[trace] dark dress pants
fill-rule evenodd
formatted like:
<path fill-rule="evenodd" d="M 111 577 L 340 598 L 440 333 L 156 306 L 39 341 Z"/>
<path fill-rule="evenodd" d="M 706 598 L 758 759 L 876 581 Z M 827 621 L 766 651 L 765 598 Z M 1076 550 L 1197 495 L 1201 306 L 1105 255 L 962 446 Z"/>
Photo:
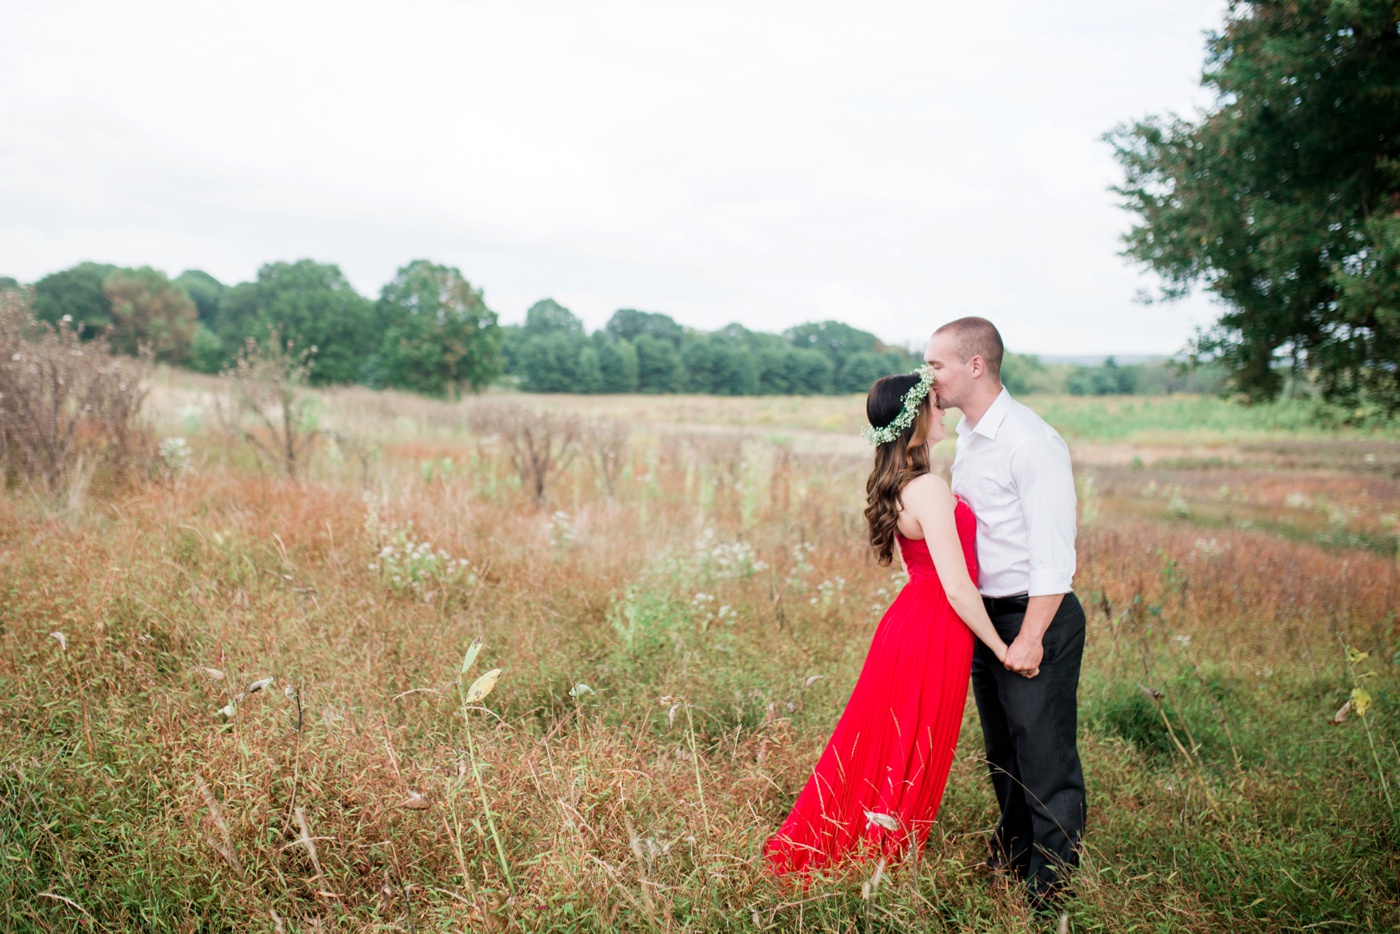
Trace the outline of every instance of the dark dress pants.
<path fill-rule="evenodd" d="M 1084 779 L 1077 749 L 1077 689 L 1085 637 L 1085 614 L 1074 593 L 1067 593 L 1043 639 L 1044 654 L 1038 676 L 1030 679 L 1005 669 L 988 647 L 977 641 L 972 665 L 972 686 L 981 721 L 990 773 L 1002 815 L 991 840 L 991 865 L 1013 873 L 1025 881 L 1034 904 L 1054 896 L 1078 860 L 1078 846 L 1083 834 L 1086 808 Z M 993 625 L 1008 646 L 1019 633 L 1025 613 L 1024 598 L 986 601 Z"/>

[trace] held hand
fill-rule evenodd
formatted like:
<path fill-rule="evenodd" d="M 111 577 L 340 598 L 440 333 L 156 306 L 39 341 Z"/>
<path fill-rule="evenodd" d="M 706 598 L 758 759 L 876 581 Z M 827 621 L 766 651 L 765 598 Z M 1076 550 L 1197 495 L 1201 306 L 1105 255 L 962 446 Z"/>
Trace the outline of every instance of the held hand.
<path fill-rule="evenodd" d="M 1043 655 L 1043 646 L 1039 640 L 1032 640 L 1018 636 L 1009 647 L 1003 662 L 1005 668 L 1028 677 L 1033 677 L 1039 672 L 1039 668 Z"/>

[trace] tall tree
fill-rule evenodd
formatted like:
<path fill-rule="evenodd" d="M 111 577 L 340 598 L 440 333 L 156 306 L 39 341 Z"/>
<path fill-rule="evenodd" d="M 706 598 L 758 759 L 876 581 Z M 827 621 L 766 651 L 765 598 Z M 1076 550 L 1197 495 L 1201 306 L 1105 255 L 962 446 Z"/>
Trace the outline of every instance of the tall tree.
<path fill-rule="evenodd" d="M 297 347 L 316 347 L 310 366 L 309 383 L 320 385 L 364 381 L 371 372 L 383 333 L 375 319 L 374 305 L 354 289 L 337 266 L 306 259 L 292 263 L 278 262 L 262 265 L 255 281 L 229 287 L 221 297 L 215 323 L 227 359 L 232 359 L 248 337 L 265 344 L 274 332 Z"/>
<path fill-rule="evenodd" d="M 211 275 L 200 270 L 191 269 L 183 272 L 174 280 L 174 284 L 183 289 L 194 303 L 198 313 L 199 322 L 209 328 L 214 330 L 220 302 L 227 289 L 225 285 Z"/>
<path fill-rule="evenodd" d="M 1326 397 L 1349 405 L 1366 398 L 1393 414 L 1400 411 L 1400 76 L 1400 7 L 1388 0 L 1231 0 L 1222 32 L 1210 36 L 1202 84 L 1216 94 L 1215 104 L 1192 121 L 1169 115 L 1122 126 L 1107 136 L 1126 175 L 1117 191 L 1138 221 L 1126 237 L 1126 253 L 1160 274 L 1165 298 L 1179 297 L 1198 285 L 1215 294 L 1227 310 L 1195 343 L 1197 354 L 1223 359 L 1237 389 L 1258 400 L 1278 394 L 1289 369 L 1314 371 Z"/>
<path fill-rule="evenodd" d="M 856 353 L 884 351 L 885 347 L 874 334 L 860 330 L 842 322 L 829 320 L 798 325 L 785 330 L 782 336 L 795 348 L 820 351 L 831 361 L 834 372 L 839 373 L 847 358 Z"/>
<path fill-rule="evenodd" d="M 834 369 L 830 357 L 818 350 L 793 348 L 784 358 L 785 377 L 791 393 L 807 395 L 828 394 L 832 392 Z"/>
<path fill-rule="evenodd" d="M 110 303 L 103 290 L 107 276 L 117 268 L 108 264 L 85 262 L 71 268 L 47 275 L 34 284 L 33 310 L 38 319 L 55 324 L 67 316 L 75 327 L 81 327 L 84 339 L 92 339 L 112 324 Z"/>
<path fill-rule="evenodd" d="M 678 351 L 673 343 L 642 332 L 631 343 L 637 356 L 637 391 L 644 393 L 674 393 L 683 391 L 685 374 Z"/>
<path fill-rule="evenodd" d="M 600 330 L 594 333 L 591 339 L 597 354 L 601 380 L 600 391 L 606 393 L 634 393 L 638 388 L 638 356 L 630 342 L 617 339 Z"/>
<path fill-rule="evenodd" d="M 586 337 L 583 322 L 569 310 L 552 299 L 547 298 L 537 302 L 528 309 L 522 330 L 525 335 L 530 337 L 556 333 L 560 333 L 571 339 L 580 340 Z"/>
<path fill-rule="evenodd" d="M 224 351 L 223 343 L 219 337 L 218 316 L 221 302 L 228 287 L 208 273 L 192 269 L 185 271 L 173 281 L 175 285 L 183 289 L 194 303 L 198 314 L 198 323 L 186 365 L 200 372 L 217 373 L 231 359 Z"/>
<path fill-rule="evenodd" d="M 496 315 L 485 304 L 481 290 L 474 289 L 458 269 L 418 259 L 399 269 L 394 279 L 383 288 L 378 305 L 379 317 L 384 326 L 383 361 L 390 384 L 431 395 L 455 395 L 466 389 L 478 392 L 499 375 L 502 369 L 501 334 Z"/>
<path fill-rule="evenodd" d="M 887 357 L 870 350 L 855 352 L 846 358 L 836 376 L 836 392 L 841 393 L 867 393 L 874 382 L 884 376 L 900 371 L 896 369 L 889 369 Z"/>
<path fill-rule="evenodd" d="M 581 349 L 588 346 L 585 342 L 572 340 L 563 332 L 553 332 L 526 338 L 520 350 L 521 389 L 532 392 L 557 393 L 581 393 L 579 366 Z"/>
<path fill-rule="evenodd" d="M 380 335 L 376 329 L 372 303 L 356 291 L 337 266 L 304 259 L 293 263 L 279 262 L 264 265 L 259 271 L 256 292 L 260 327 L 257 336 L 264 337 L 274 330 L 284 339 L 293 340 L 297 346 L 316 348 L 311 364 L 309 381 L 313 384 L 351 383 L 360 379 L 367 362 L 378 346 Z"/>
<path fill-rule="evenodd" d="M 103 293 L 109 305 L 112 324 L 112 348 L 118 352 L 135 355 L 142 346 L 148 346 L 160 362 L 182 363 L 189 357 L 197 326 L 197 310 L 187 293 L 169 280 L 165 274 L 149 267 L 135 269 L 117 269 L 110 273 L 104 284 Z"/>
<path fill-rule="evenodd" d="M 670 343 L 673 347 L 678 348 L 684 335 L 684 327 L 663 313 L 644 312 L 632 309 L 622 309 L 615 313 L 605 326 L 606 333 L 623 340 L 634 341 L 642 335 Z"/>
<path fill-rule="evenodd" d="M 722 330 L 713 334 L 690 334 L 684 341 L 681 358 L 685 376 L 685 388 L 687 392 L 723 395 L 749 395 L 758 392 L 758 369 L 754 358 L 742 336 Z"/>

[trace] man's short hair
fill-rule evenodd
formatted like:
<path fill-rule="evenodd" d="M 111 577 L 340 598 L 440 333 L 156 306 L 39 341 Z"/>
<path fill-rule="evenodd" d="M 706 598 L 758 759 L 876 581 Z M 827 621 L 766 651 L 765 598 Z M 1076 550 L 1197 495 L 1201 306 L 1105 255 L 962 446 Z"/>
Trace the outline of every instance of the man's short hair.
<path fill-rule="evenodd" d="M 974 356 L 982 356 L 989 375 L 999 380 L 1004 351 L 1004 344 L 998 331 L 992 323 L 984 318 L 971 316 L 961 318 L 944 324 L 935 331 L 933 335 L 944 334 L 952 338 L 954 349 L 961 361 L 966 363 Z"/>

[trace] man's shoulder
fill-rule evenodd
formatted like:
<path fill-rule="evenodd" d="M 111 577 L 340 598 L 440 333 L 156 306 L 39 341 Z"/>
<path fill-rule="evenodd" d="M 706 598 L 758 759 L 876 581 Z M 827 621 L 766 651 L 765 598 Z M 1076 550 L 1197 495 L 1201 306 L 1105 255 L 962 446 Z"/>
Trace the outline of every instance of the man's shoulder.
<path fill-rule="evenodd" d="M 1003 425 L 1020 437 L 1029 438 L 1059 437 L 1058 432 L 1036 412 L 1028 406 L 1013 398 L 1008 400 L 1010 404 Z"/>

